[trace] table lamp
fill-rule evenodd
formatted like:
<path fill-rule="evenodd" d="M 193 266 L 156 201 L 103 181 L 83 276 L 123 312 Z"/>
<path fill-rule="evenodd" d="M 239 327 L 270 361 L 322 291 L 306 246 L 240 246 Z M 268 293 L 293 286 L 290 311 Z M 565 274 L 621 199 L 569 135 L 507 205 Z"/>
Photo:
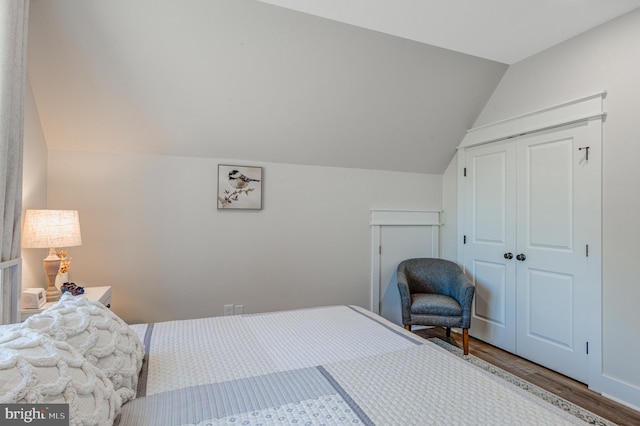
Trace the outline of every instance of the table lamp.
<path fill-rule="evenodd" d="M 60 267 L 61 259 L 56 255 L 55 248 L 77 246 L 82 244 L 81 237 L 78 211 L 72 210 L 26 210 L 22 234 L 22 248 L 49 248 L 49 252 L 43 263 L 48 285 L 46 291 L 47 301 L 58 301 L 62 293 L 55 286 L 55 279 Z"/>

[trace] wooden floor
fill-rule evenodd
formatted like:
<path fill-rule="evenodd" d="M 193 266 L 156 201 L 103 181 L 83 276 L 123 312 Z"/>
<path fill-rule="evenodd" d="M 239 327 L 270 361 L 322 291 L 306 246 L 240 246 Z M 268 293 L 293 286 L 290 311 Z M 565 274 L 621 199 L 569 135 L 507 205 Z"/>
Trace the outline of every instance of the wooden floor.
<path fill-rule="evenodd" d="M 469 344 L 469 352 L 473 355 L 557 395 L 602 417 L 619 425 L 640 425 L 640 412 L 601 396 L 597 393 L 588 389 L 586 385 L 557 373 L 471 337 Z M 452 332 L 450 338 L 446 338 L 444 328 L 433 328 L 426 330 L 421 330 L 420 335 L 424 337 L 437 337 L 462 349 L 462 336 Z"/>

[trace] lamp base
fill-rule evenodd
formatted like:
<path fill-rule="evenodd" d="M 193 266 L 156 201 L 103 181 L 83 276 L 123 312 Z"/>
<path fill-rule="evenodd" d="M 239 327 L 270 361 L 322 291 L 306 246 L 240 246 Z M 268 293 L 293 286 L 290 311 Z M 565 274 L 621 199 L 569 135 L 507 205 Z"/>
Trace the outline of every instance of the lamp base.
<path fill-rule="evenodd" d="M 43 264 L 47 280 L 46 297 L 48 302 L 57 301 L 59 300 L 62 294 L 59 289 L 55 285 L 55 279 L 59 270 L 60 265 L 60 261 L 59 257 L 55 255 L 55 252 L 51 249 L 48 257 L 43 260 Z"/>
<path fill-rule="evenodd" d="M 52 286 L 48 286 L 45 292 L 47 302 L 51 302 L 59 300 L 62 294 L 59 289 L 57 289 L 54 284 L 53 288 Z"/>

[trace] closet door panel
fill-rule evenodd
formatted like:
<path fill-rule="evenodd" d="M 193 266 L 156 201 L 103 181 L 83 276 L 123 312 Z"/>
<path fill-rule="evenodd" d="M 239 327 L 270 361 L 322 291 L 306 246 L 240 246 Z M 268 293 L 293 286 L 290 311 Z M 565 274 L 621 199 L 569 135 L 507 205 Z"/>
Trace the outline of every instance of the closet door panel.
<path fill-rule="evenodd" d="M 580 163 L 583 126 L 578 126 L 543 134 L 522 138 L 518 141 L 517 156 L 518 182 L 517 191 L 517 252 L 527 257 L 517 263 L 517 354 L 581 381 L 586 382 L 588 361 L 585 349 L 589 327 L 584 319 L 588 313 L 588 304 L 583 296 L 591 278 L 584 273 L 585 247 L 583 242 L 592 231 L 579 226 L 576 219 L 581 215 L 589 215 L 593 208 L 575 199 L 576 189 L 584 185 Z"/>
<path fill-rule="evenodd" d="M 465 205 L 465 268 L 476 287 L 470 332 L 475 337 L 507 350 L 515 352 L 515 261 L 504 255 L 513 251 L 515 246 L 515 147 L 511 144 L 491 144 L 493 145 L 467 149 L 466 156 L 465 196 L 468 201 Z"/>
<path fill-rule="evenodd" d="M 507 319 L 508 315 L 507 302 L 506 298 L 508 285 L 507 279 L 508 275 L 507 269 L 504 264 L 475 260 L 470 274 L 475 277 L 476 285 L 474 316 L 478 319 L 498 327 L 504 328 L 508 327 Z"/>
<path fill-rule="evenodd" d="M 557 140 L 550 140 L 540 144 L 532 145 L 526 147 L 523 185 L 525 185 L 528 197 L 524 200 L 525 206 L 522 213 L 526 215 L 524 227 L 528 235 L 528 248 L 535 248 L 565 251 L 573 251 L 573 215 L 574 211 L 573 194 L 573 138 L 566 138 Z"/>
<path fill-rule="evenodd" d="M 527 313 L 528 317 L 527 322 L 529 326 L 526 331 L 529 336 L 547 344 L 558 346 L 570 350 L 573 344 L 573 325 L 574 309 L 572 304 L 566 302 L 574 299 L 574 281 L 573 276 L 565 274 L 551 273 L 547 271 L 540 271 L 529 268 L 525 284 L 520 288 L 527 293 L 524 299 L 528 304 L 522 307 Z M 555 315 L 548 314 L 553 311 Z"/>

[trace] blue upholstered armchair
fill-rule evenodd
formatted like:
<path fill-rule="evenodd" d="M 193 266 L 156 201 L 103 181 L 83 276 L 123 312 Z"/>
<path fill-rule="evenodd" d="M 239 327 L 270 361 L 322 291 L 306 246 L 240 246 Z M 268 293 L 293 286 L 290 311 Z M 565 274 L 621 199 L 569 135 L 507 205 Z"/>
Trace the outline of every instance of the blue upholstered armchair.
<path fill-rule="evenodd" d="M 461 268 L 453 262 L 447 260 L 434 258 L 413 258 L 399 263 L 397 276 L 402 312 L 402 320 L 405 329 L 411 330 L 411 325 L 441 326 L 446 328 L 447 337 L 450 336 L 451 327 L 457 327 L 462 329 L 464 355 L 468 354 L 468 330 L 470 326 L 472 305 L 475 289 L 474 285 L 464 274 Z"/>

